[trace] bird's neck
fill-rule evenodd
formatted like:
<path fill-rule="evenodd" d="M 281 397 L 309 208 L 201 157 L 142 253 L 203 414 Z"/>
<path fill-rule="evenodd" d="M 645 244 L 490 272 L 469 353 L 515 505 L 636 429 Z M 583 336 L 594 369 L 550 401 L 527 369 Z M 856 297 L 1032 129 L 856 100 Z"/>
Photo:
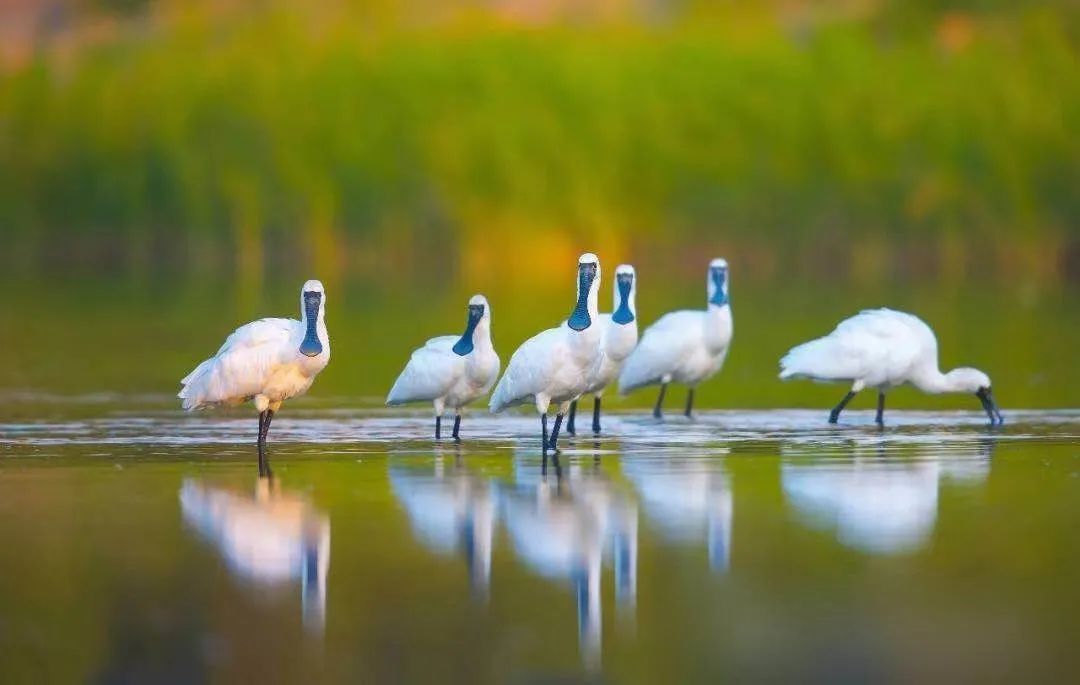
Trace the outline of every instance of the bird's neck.
<path fill-rule="evenodd" d="M 704 331 L 706 347 L 713 352 L 717 352 L 724 347 L 725 343 L 729 338 L 732 325 L 731 309 L 728 304 L 721 305 L 709 304 L 705 314 Z"/>
<path fill-rule="evenodd" d="M 624 359 L 632 352 L 636 344 L 638 332 L 636 319 L 626 324 L 619 324 L 611 320 L 608 325 L 604 338 L 604 351 L 606 355 L 617 361 Z"/>
<path fill-rule="evenodd" d="M 940 372 L 936 360 L 911 376 L 911 381 L 914 386 L 925 393 L 932 394 L 937 394 L 956 391 L 948 374 Z"/>
<path fill-rule="evenodd" d="M 492 348 L 492 342 L 490 332 L 490 322 L 485 318 L 480 320 L 473 331 L 472 338 L 474 346 L 481 348 Z"/>

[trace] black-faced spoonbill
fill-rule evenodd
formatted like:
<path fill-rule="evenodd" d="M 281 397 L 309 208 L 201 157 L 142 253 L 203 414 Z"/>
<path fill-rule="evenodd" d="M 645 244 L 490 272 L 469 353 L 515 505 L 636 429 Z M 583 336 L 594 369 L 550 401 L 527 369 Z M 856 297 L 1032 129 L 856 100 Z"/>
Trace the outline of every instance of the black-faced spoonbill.
<path fill-rule="evenodd" d="M 542 451 L 557 450 L 557 438 L 563 418 L 571 402 L 588 389 L 590 369 L 599 361 L 600 328 L 597 324 L 600 265 L 597 256 L 588 252 L 579 258 L 577 282 L 577 300 L 574 310 L 563 325 L 545 330 L 524 342 L 514 353 L 490 400 L 490 411 L 497 413 L 508 407 L 532 401 L 541 415 Z M 549 441 L 547 431 L 547 411 L 552 401 L 558 405 L 555 423 Z"/>
<path fill-rule="evenodd" d="M 626 394 L 638 388 L 655 384 L 662 385 L 652 414 L 658 419 L 662 419 L 662 404 L 668 383 L 674 382 L 687 385 L 689 389 L 685 411 L 686 417 L 691 418 L 695 386 L 719 372 L 724 362 L 733 336 L 733 322 L 728 290 L 728 265 L 725 259 L 717 258 L 710 263 L 707 274 L 707 308 L 703 310 L 681 310 L 667 313 L 645 330 L 640 342 L 626 361 L 619 378 L 620 394 Z"/>
<path fill-rule="evenodd" d="M 317 280 L 308 280 L 301 290 L 301 320 L 278 318 L 264 318 L 242 326 L 232 333 L 214 356 L 201 363 L 181 381 L 183 387 L 178 394 L 186 411 L 217 405 L 235 405 L 251 400 L 259 412 L 258 449 L 260 475 L 268 475 L 270 471 L 266 455 L 266 439 L 272 418 L 284 401 L 307 391 L 317 374 L 327 365 L 330 355 L 329 340 L 324 318 L 325 294 L 323 284 Z"/>
<path fill-rule="evenodd" d="M 1005 422 L 992 395 L 990 377 L 978 369 L 963 367 L 944 373 L 939 370 L 936 338 L 931 328 L 915 315 L 884 308 L 863 311 L 843 321 L 830 334 L 792 348 L 780 361 L 780 379 L 804 378 L 824 382 L 851 382 L 851 389 L 830 413 L 829 422 L 836 423 L 841 412 L 852 398 L 865 387 L 873 387 L 879 390 L 876 422 L 882 426 L 886 391 L 893 387 L 909 383 L 926 393 L 965 392 L 975 393 L 992 424 Z"/>
<path fill-rule="evenodd" d="M 387 405 L 393 406 L 416 401 L 433 401 L 435 413 L 435 439 L 441 439 L 441 418 L 447 406 L 455 411 L 453 434 L 454 441 L 460 441 L 461 408 L 486 394 L 496 382 L 500 368 L 500 360 L 493 347 L 490 331 L 491 310 L 487 300 L 483 295 L 475 295 L 469 300 L 466 330 L 461 336 L 443 336 L 430 339 L 420 348 L 414 351 L 408 363 L 393 385 L 386 400 Z"/>
<path fill-rule="evenodd" d="M 600 417 L 601 397 L 606 387 L 617 379 L 624 362 L 637 344 L 638 336 L 636 313 L 636 287 L 635 270 L 631 265 L 623 264 L 615 269 L 613 309 L 612 314 L 599 314 L 597 324 L 602 332 L 600 340 L 600 361 L 591 371 L 587 392 L 594 395 L 592 430 L 596 435 L 601 432 Z M 568 434 L 575 435 L 575 418 L 578 401 L 574 400 L 570 406 L 567 428 Z"/>

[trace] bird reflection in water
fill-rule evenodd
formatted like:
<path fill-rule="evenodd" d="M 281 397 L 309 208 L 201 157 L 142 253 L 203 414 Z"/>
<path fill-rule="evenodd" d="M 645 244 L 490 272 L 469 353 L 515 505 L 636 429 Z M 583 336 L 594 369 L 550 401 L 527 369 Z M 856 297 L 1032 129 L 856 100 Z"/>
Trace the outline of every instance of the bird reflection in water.
<path fill-rule="evenodd" d="M 533 460 L 518 457 L 514 462 L 515 482 L 502 490 L 500 500 L 504 519 L 517 555 L 533 571 L 552 580 L 569 581 L 577 603 L 579 643 L 583 658 L 590 669 L 599 667 L 602 631 L 601 594 L 602 563 L 606 552 L 610 555 L 614 568 L 616 600 L 620 607 L 632 609 L 636 602 L 637 578 L 637 531 L 638 517 L 636 504 L 603 475 L 596 458 L 586 465 L 572 461 L 555 476 L 542 473 L 542 467 Z"/>
<path fill-rule="evenodd" d="M 394 494 L 405 509 L 416 537 L 429 549 L 438 554 L 449 555 L 462 554 L 469 572 L 470 584 L 475 595 L 487 599 L 490 583 L 492 552 L 497 511 L 494 491 L 488 479 L 480 477 L 465 468 L 459 455 L 449 458 L 439 455 L 432 466 L 428 462 L 420 468 L 391 463 L 390 478 Z"/>
<path fill-rule="evenodd" d="M 666 542 L 678 545 L 698 545 L 703 538 L 706 543 L 710 568 L 717 573 L 727 573 L 731 562 L 731 542 L 733 518 L 733 491 L 731 478 L 715 460 L 670 458 L 625 458 L 622 464 L 622 472 L 638 491 L 649 519 Z"/>
<path fill-rule="evenodd" d="M 301 496 L 283 490 L 274 478 L 259 477 L 254 494 L 244 494 L 220 487 L 213 487 L 194 479 L 185 479 L 179 492 L 183 521 L 217 549 L 234 575 L 261 587 L 285 585 L 300 581 L 304 624 L 309 631 L 321 633 L 325 625 L 327 575 L 330 559 L 330 519 Z"/>
<path fill-rule="evenodd" d="M 884 443 L 873 445 L 853 445 L 843 458 L 809 459 L 801 456 L 807 448 L 794 444 L 782 445 L 781 480 L 785 496 L 806 524 L 816 529 L 834 530 L 840 544 L 870 554 L 900 554 L 918 551 L 930 538 L 937 522 L 939 485 L 943 478 L 974 485 L 986 481 L 995 439 L 943 443 L 940 447 L 924 445 L 912 448 Z"/>

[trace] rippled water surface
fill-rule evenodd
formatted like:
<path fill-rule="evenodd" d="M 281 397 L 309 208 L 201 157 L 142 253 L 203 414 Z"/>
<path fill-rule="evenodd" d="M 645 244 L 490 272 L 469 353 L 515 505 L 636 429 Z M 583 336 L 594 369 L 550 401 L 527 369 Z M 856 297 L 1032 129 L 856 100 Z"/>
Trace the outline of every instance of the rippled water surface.
<path fill-rule="evenodd" d="M 872 425 L 872 412 L 852 411 L 838 427 L 827 426 L 824 411 L 717 412 L 663 423 L 625 412 L 607 417 L 604 436 L 567 439 L 558 458 L 541 459 L 534 416 L 466 416 L 463 445 L 432 445 L 427 415 L 294 404 L 275 420 L 271 434 L 272 480 L 257 480 L 253 445 L 255 418 L 246 412 L 184 416 L 165 397 L 21 397 L 0 422 L 0 682 L 530 682 L 557 679 L 639 683 L 777 679 L 868 682 L 932 680 L 1062 682 L 1077 672 L 1080 621 L 1080 411 L 1008 412 L 1005 427 L 989 430 L 979 413 L 890 412 L 884 431 Z"/>

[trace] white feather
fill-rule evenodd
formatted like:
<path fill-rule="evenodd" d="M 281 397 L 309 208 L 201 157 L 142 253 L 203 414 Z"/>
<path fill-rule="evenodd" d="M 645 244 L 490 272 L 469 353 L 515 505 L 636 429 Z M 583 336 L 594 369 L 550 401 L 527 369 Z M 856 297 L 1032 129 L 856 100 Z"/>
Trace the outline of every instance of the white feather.
<path fill-rule="evenodd" d="M 564 324 L 560 327 L 544 330 L 526 341 L 514 352 L 505 372 L 494 390 L 489 405 L 492 412 L 498 412 L 508 407 L 532 401 L 541 414 L 546 413 L 550 402 L 559 403 L 561 413 L 588 388 L 590 374 L 600 358 L 599 343 L 602 333 L 598 324 L 597 293 L 600 281 L 599 262 L 595 255 L 587 254 L 580 257 L 579 264 L 596 264 L 596 271 L 587 296 L 587 307 L 590 323 L 584 330 L 577 331 Z"/>
<path fill-rule="evenodd" d="M 329 362 L 330 348 L 324 320 L 325 294 L 321 299 L 316 328 L 323 351 L 312 358 L 298 351 L 306 333 L 305 323 L 294 319 L 266 318 L 243 325 L 230 335 L 215 355 L 201 363 L 181 381 L 183 387 L 178 394 L 184 409 L 192 410 L 215 405 L 238 404 L 255 398 L 259 411 L 268 407 L 275 408 L 284 400 L 307 391 L 316 376 Z M 321 283 L 309 280 L 304 289 L 323 292 Z"/>
<path fill-rule="evenodd" d="M 646 330 L 634 351 L 625 362 L 619 378 L 620 393 L 624 394 L 638 388 L 653 384 L 675 382 L 693 387 L 712 376 L 721 369 L 729 348 L 733 333 L 733 325 L 730 305 L 720 307 L 710 306 L 708 310 L 681 310 L 666 314 Z"/>
<path fill-rule="evenodd" d="M 910 383 L 926 393 L 961 392 L 977 393 L 992 422 L 1003 420 L 990 393 L 990 379 L 984 372 L 964 366 L 944 373 L 939 370 L 936 338 L 931 328 L 915 315 L 883 308 L 863 311 L 843 321 L 829 334 L 794 347 L 780 361 L 780 379 L 804 378 L 824 382 L 851 382 L 851 393 L 856 393 L 867 387 L 877 388 L 882 395 L 892 387 Z M 830 414 L 830 421 L 835 422 L 850 396 Z M 881 421 L 883 399 L 876 420 Z"/>
<path fill-rule="evenodd" d="M 386 404 L 391 406 L 418 401 L 433 401 L 439 415 L 444 406 L 457 410 L 483 396 L 490 390 L 498 376 L 501 362 L 493 347 L 490 335 L 490 308 L 486 299 L 478 295 L 470 299 L 470 304 L 484 304 L 484 314 L 472 333 L 473 350 L 464 356 L 456 354 L 453 349 L 460 336 L 441 336 L 428 340 L 424 346 L 414 351 L 408 363 L 395 382 L 386 399 Z"/>

